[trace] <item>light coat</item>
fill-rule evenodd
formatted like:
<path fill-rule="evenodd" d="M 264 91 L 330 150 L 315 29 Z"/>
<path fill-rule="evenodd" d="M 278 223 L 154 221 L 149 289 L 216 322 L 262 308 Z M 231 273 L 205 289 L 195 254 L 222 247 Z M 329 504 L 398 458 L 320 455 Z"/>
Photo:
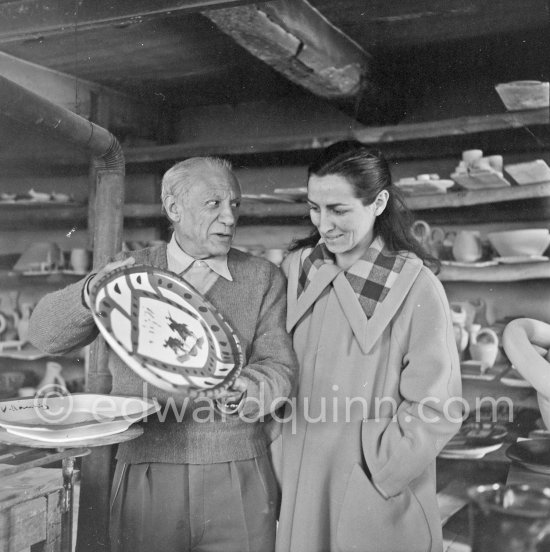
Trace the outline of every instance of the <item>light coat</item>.
<path fill-rule="evenodd" d="M 286 409 L 290 418 L 283 426 L 281 455 L 277 467 L 282 481 L 282 500 L 277 541 L 277 552 L 401 552 L 442 551 L 441 523 L 435 492 L 435 458 L 444 445 L 459 429 L 461 422 L 461 386 L 459 362 L 447 298 L 438 279 L 414 255 L 408 258 L 387 296 L 368 320 L 342 269 L 333 264 L 324 264 L 297 300 L 300 251 L 288 256 L 283 267 L 288 279 L 288 329 L 293 332 L 294 345 L 301 367 L 295 406 Z"/>

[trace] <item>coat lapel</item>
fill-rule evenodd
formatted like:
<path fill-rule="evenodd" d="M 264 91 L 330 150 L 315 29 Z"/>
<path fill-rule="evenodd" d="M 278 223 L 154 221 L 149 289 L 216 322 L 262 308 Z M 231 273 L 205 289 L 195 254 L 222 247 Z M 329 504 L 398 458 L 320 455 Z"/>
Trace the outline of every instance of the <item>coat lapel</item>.
<path fill-rule="evenodd" d="M 287 317 L 287 331 L 290 332 L 302 317 L 311 307 L 323 292 L 339 274 L 343 275 L 343 271 L 335 265 L 327 263 L 321 266 L 305 290 L 300 296 L 296 302 L 292 301 L 289 306 L 289 311 Z M 289 283 L 292 278 L 289 275 Z M 295 277 L 299 276 L 296 273 Z"/>
<path fill-rule="evenodd" d="M 373 316 L 369 319 L 360 304 L 356 294 L 343 272 L 337 275 L 334 281 L 334 289 L 339 302 L 363 354 L 367 354 L 374 345 L 390 322 L 401 305 L 422 267 L 422 261 L 416 258 L 408 258 L 386 297 L 375 309 Z"/>

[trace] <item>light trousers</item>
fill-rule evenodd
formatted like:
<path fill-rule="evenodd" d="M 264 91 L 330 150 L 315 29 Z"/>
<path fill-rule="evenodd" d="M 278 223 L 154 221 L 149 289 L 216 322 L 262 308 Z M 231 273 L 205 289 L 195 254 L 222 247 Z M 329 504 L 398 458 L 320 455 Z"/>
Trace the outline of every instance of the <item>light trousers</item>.
<path fill-rule="evenodd" d="M 120 462 L 116 466 L 111 499 L 111 552 L 272 552 L 274 547 L 278 501 L 278 490 L 269 458 L 265 455 L 260 457 L 247 460 L 203 465 L 158 463 L 128 464 Z"/>

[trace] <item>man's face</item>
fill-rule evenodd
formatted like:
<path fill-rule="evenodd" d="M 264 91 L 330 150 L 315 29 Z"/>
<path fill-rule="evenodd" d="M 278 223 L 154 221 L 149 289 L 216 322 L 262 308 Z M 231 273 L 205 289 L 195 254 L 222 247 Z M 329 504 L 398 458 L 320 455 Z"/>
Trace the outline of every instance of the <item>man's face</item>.
<path fill-rule="evenodd" d="M 214 256 L 226 255 L 230 248 L 235 232 L 238 218 L 241 195 L 239 184 L 233 174 L 224 169 L 209 167 L 205 169 L 178 199 L 174 199 L 174 212 L 178 214 L 172 220 L 177 241 L 184 251 L 195 258 L 206 258 Z"/>

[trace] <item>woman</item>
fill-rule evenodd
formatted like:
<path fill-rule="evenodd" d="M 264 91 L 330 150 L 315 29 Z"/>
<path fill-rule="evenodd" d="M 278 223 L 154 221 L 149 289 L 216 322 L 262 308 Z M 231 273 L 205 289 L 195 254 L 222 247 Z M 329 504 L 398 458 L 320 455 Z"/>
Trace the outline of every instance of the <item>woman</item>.
<path fill-rule="evenodd" d="M 384 158 L 355 142 L 342 142 L 329 147 L 310 168 L 308 179 L 308 201 L 316 235 L 304 241 L 286 258 L 283 267 L 288 279 L 288 326 L 300 364 L 299 387 L 290 422 L 284 424 L 282 438 L 282 499 L 277 540 L 277 552 L 364 551 L 434 551 L 442 549 L 441 523 L 435 493 L 435 457 L 461 425 L 459 363 L 447 299 L 439 281 L 423 263 L 431 261 L 412 236 Z"/>

